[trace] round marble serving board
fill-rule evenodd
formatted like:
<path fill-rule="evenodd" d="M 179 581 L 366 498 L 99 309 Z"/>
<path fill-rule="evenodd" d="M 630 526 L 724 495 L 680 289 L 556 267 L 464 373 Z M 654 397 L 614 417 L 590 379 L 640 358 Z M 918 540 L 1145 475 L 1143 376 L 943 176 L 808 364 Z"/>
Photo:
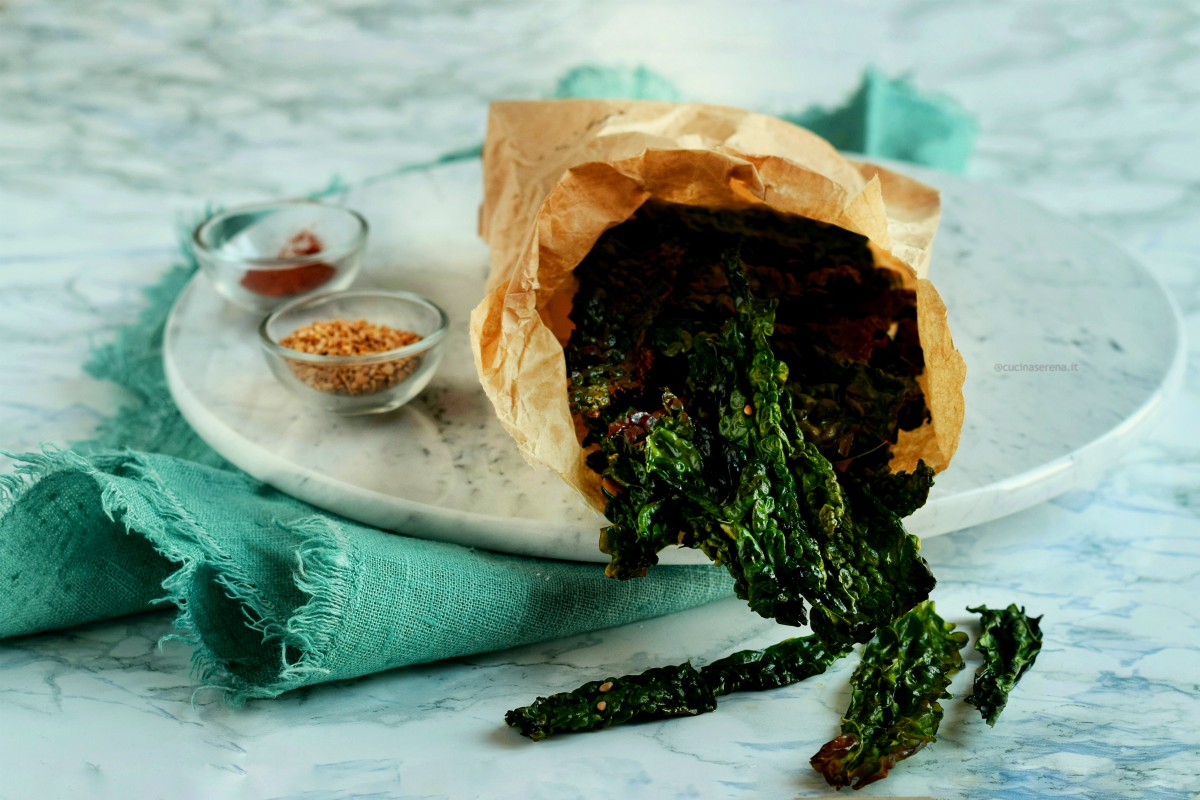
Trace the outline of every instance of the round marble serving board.
<path fill-rule="evenodd" d="M 340 199 L 366 216 L 372 226 L 364 272 L 357 285 L 417 291 L 443 306 L 452 322 L 443 365 L 422 397 L 390 414 L 346 419 L 305 407 L 276 382 L 264 362 L 254 333 L 258 318 L 224 303 L 202 274 L 195 277 L 178 299 L 165 328 L 164 361 L 170 391 L 185 418 L 205 441 L 232 463 L 273 486 L 323 509 L 388 530 L 510 553 L 586 561 L 606 561 L 596 546 L 602 519 L 552 473 L 528 465 L 497 421 L 476 380 L 467 334 L 469 312 L 481 297 L 488 250 L 476 235 L 481 178 L 477 159 L 385 177 L 350 190 Z M 1089 483 L 1136 441 L 1182 380 L 1184 361 L 1179 315 L 1161 286 L 1138 263 L 1095 234 L 1009 194 L 950 175 L 904 166 L 898 168 L 942 190 L 943 216 L 930 273 L 947 303 L 954 337 L 968 364 L 965 426 L 953 465 L 939 476 L 928 503 L 908 520 L 909 529 L 926 538 L 998 518 Z M 663 553 L 663 563 L 704 563 L 702 554 L 674 547 Z"/>

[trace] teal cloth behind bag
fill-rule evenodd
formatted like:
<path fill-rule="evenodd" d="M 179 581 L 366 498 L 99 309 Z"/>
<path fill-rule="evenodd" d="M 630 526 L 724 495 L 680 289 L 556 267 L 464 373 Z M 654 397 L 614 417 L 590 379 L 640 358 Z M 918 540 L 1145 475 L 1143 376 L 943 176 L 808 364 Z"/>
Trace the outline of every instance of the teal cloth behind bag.
<path fill-rule="evenodd" d="M 627 582 L 609 581 L 598 564 L 577 564 L 500 555 L 378 531 L 323 512 L 273 490 L 230 467 L 186 426 L 167 392 L 161 364 L 161 330 L 171 304 L 197 267 L 185 244 L 183 261 L 150 291 L 143 317 L 97 353 L 88 370 L 125 386 L 136 400 L 99 428 L 95 440 L 22 457 L 17 473 L 0 477 L 0 638 L 55 629 L 146 610 L 170 602 L 179 608 L 174 636 L 195 645 L 195 666 L 202 682 L 228 690 L 231 700 L 273 696 L 304 685 L 554 638 L 677 611 L 731 594 L 726 572 L 711 567 L 657 567 L 646 578 Z M 813 128 L 823 119 L 845 132 L 856 113 L 865 127 L 880 114 L 894 115 L 902 108 L 886 98 L 903 98 L 903 109 L 920 99 L 924 123 L 899 129 L 905 136 L 871 138 L 884 149 L 870 152 L 958 170 L 970 145 L 971 123 L 955 106 L 921 97 L 899 82 L 880 95 L 881 77 L 872 73 L 849 107 L 832 112 L 804 112 Z M 645 69 L 609 71 L 588 66 L 569 73 L 559 84 L 560 96 L 626 96 L 678 99 L 677 89 Z M 944 139 L 939 145 L 914 140 L 924 129 Z M 865 92 L 874 94 L 864 116 L 853 110 Z M 474 148 L 447 155 L 435 163 L 476 156 Z"/>

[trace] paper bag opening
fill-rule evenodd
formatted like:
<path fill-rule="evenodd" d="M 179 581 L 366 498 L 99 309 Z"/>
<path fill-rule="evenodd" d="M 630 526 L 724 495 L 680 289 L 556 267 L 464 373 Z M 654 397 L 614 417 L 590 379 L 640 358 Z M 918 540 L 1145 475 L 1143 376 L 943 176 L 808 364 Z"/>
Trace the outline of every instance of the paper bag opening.
<path fill-rule="evenodd" d="M 576 283 L 573 272 L 605 232 L 631 218 L 647 201 L 737 212 L 757 209 L 815 220 L 866 237 L 877 268 L 893 271 L 915 293 L 918 333 L 925 366 L 918 378 L 930 419 L 914 431 L 901 431 L 892 451 L 891 469 L 911 470 L 921 458 L 939 472 L 948 465 L 956 449 L 963 418 L 962 387 L 966 366 L 952 342 L 944 304 L 926 275 L 940 209 L 936 189 L 875 165 L 851 162 L 810 131 L 764 115 L 717 106 L 636 101 L 563 100 L 493 103 L 484 150 L 484 194 L 479 230 L 492 249 L 486 296 L 471 316 L 472 348 L 481 382 L 501 421 L 530 463 L 551 467 L 600 511 L 605 506 L 597 475 L 585 465 L 579 430 L 568 403 L 564 346 L 571 332 L 570 314 Z"/>

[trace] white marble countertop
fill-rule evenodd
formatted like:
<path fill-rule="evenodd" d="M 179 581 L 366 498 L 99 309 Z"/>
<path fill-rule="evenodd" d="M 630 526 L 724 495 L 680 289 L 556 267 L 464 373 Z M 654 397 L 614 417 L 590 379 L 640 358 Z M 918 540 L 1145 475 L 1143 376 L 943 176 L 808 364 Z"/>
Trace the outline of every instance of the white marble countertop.
<path fill-rule="evenodd" d="M 488 98 L 549 95 L 559 74 L 582 62 L 647 65 L 676 83 L 688 97 L 777 112 L 842 99 L 870 64 L 956 98 L 980 120 L 978 147 L 969 174 L 1093 227 L 1140 260 L 1168 286 L 1181 307 L 1191 340 L 1200 334 L 1200 18 L 1193 3 L 889 2 L 557 2 L 440 2 L 336 4 L 337 9 L 195 0 L 179 11 L 146 1 L 81 5 L 0 1 L 0 326 L 9 344 L 0 355 L 0 446 L 17 451 L 83 437 L 122 400 L 118 390 L 79 371 L 89 346 L 135 316 L 141 295 L 174 258 L 176 218 L 213 201 L 224 203 L 303 193 L 337 174 L 350 181 L 480 140 Z M 170 615 L 155 614 L 0 642 L 0 797 L 767 797 L 826 795 L 806 759 L 835 731 L 850 665 L 774 694 L 731 698 L 716 714 L 530 745 L 500 723 L 504 710 L 549 690 L 691 657 L 700 662 L 779 638 L 779 631 L 732 600 L 665 618 L 562 641 L 327 685 L 235 709 L 194 690 L 183 645 L 156 646 Z M 1182 397 L 1147 442 L 1126 456 L 1099 485 L 993 523 L 933 539 L 924 550 L 940 581 L 936 599 L 947 617 L 966 623 L 965 604 L 1018 602 L 1045 616 L 1046 648 L 994 730 L 949 711 L 941 738 L 863 796 L 1002 797 L 1200 797 L 1200 628 L 1195 599 L 1200 593 L 1200 378 L 1189 368 Z M 830 699 L 824 714 L 798 718 L 795 709 L 813 692 Z"/>

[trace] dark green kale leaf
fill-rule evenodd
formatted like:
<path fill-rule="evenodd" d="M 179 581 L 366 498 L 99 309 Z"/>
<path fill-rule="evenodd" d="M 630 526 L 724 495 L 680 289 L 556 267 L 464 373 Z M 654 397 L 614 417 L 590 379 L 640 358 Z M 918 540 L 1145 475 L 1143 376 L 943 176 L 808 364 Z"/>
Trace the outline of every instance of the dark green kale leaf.
<path fill-rule="evenodd" d="M 1006 609 L 996 610 L 981 606 L 967 608 L 970 612 L 980 614 L 982 631 L 975 648 L 984 656 L 984 662 L 976 672 L 972 693 L 965 700 L 977 707 L 989 726 L 994 726 L 1007 701 L 1009 694 L 1026 671 L 1033 666 L 1042 645 L 1041 617 L 1028 617 L 1024 608 L 1011 603 Z"/>
<path fill-rule="evenodd" d="M 823 746 L 810 762 L 832 787 L 860 787 L 886 777 L 897 762 L 912 755 L 934 740 L 943 714 L 939 699 L 951 697 L 947 691 L 952 675 L 965 666 L 960 651 L 967 641 L 967 634 L 956 631 L 937 614 L 932 601 L 925 601 L 890 625 L 879 629 L 875 639 L 865 647 L 862 660 L 852 676 L 852 700 L 843 720 L 841 734 Z"/>
<path fill-rule="evenodd" d="M 831 649 L 814 635 L 789 639 L 761 650 L 744 650 L 718 660 L 698 671 L 688 663 L 652 669 L 642 673 L 587 683 L 575 690 L 537 698 L 533 704 L 508 711 L 505 722 L 536 742 L 556 733 L 593 731 L 629 721 L 645 721 L 681 716 L 692 716 L 715 710 L 718 697 L 736 691 L 759 691 L 786 686 L 824 672 L 830 664 L 845 655 L 845 651 Z"/>
<path fill-rule="evenodd" d="M 654 353 L 645 346 L 646 337 L 669 296 L 680 257 L 680 249 L 667 243 L 629 242 L 614 236 L 605 254 L 617 264 L 629 266 L 636 262 L 626 251 L 635 247 L 639 258 L 653 260 L 661 269 L 636 275 L 625 274 L 620 270 L 603 270 L 616 280 L 592 283 L 578 298 L 571 314 L 576 326 L 568 349 L 569 399 L 572 409 L 593 427 L 595 434 L 603 435 L 612 413 L 610 406 L 619 397 L 626 402 L 641 389 L 654 360 Z M 629 291 L 627 283 L 637 280 L 637 292 Z"/>
<path fill-rule="evenodd" d="M 856 472 L 868 464 L 878 471 L 885 472 L 892 438 L 896 429 L 920 427 L 928 414 L 920 388 L 914 378 L 890 373 L 870 363 L 839 358 L 815 346 L 802 347 L 795 341 L 777 338 L 774 344 L 778 356 L 790 365 L 799 365 L 790 375 L 788 388 L 792 395 L 794 411 L 802 432 L 833 462 L 853 465 Z"/>
<path fill-rule="evenodd" d="M 794 626 L 810 622 L 814 632 L 835 647 L 866 639 L 927 596 L 935 581 L 919 552 L 919 541 L 904 530 L 898 515 L 875 494 L 903 497 L 903 509 L 923 503 L 930 472 L 924 467 L 911 477 L 890 478 L 874 490 L 866 480 L 849 476 L 844 486 L 830 462 L 801 432 L 787 391 L 788 369 L 772 352 L 775 301 L 754 298 L 740 256 L 732 250 L 721 263 L 732 309 L 723 317 L 710 311 L 705 321 L 673 336 L 659 332 L 660 350 L 680 361 L 682 398 L 665 390 L 656 411 L 631 410 L 611 425 L 599 446 L 609 499 L 606 512 L 611 523 L 601 535 L 601 550 L 612 557 L 607 573 L 620 579 L 638 576 L 657 561 L 657 552 L 672 543 L 699 548 L 733 575 L 736 591 L 757 613 Z M 810 621 L 804 600 L 813 605 Z"/>
<path fill-rule="evenodd" d="M 690 402 L 684 387 L 687 360 L 680 356 L 696 332 L 716 333 L 733 311 L 720 255 L 738 246 L 754 295 L 777 301 L 773 346 L 776 357 L 791 367 L 787 385 L 797 420 L 806 437 L 843 473 L 868 479 L 888 464 L 898 431 L 916 429 L 929 418 L 918 378 L 925 365 L 916 322 L 916 294 L 898 273 L 878 266 L 864 236 L 812 220 L 760 211 L 727 212 L 650 202 L 631 219 L 605 233 L 574 273 L 579 280 L 572 313 L 575 328 L 565 349 L 572 407 L 588 430 L 588 444 L 599 444 L 630 408 L 653 414 L 664 389 Z"/>
<path fill-rule="evenodd" d="M 717 702 L 713 689 L 689 663 L 650 669 L 643 673 L 589 682 L 575 690 L 538 698 L 530 705 L 508 711 L 505 717 L 506 723 L 534 741 L 539 741 L 555 733 L 591 731 L 630 721 L 643 721 L 681 716 L 692 716 L 714 710 Z"/>
<path fill-rule="evenodd" d="M 845 656 L 848 650 L 831 648 L 816 635 L 790 638 L 761 650 L 743 650 L 713 662 L 702 669 L 702 679 L 711 686 L 718 696 L 740 691 L 761 691 L 790 685 L 822 673 L 834 662 Z"/>
<path fill-rule="evenodd" d="M 881 470 L 872 476 L 870 481 L 864 487 L 864 491 L 868 492 L 883 506 L 901 518 L 911 515 L 914 511 L 923 506 L 934 482 L 934 470 L 923 461 L 919 461 L 915 470 L 910 473 Z"/>

